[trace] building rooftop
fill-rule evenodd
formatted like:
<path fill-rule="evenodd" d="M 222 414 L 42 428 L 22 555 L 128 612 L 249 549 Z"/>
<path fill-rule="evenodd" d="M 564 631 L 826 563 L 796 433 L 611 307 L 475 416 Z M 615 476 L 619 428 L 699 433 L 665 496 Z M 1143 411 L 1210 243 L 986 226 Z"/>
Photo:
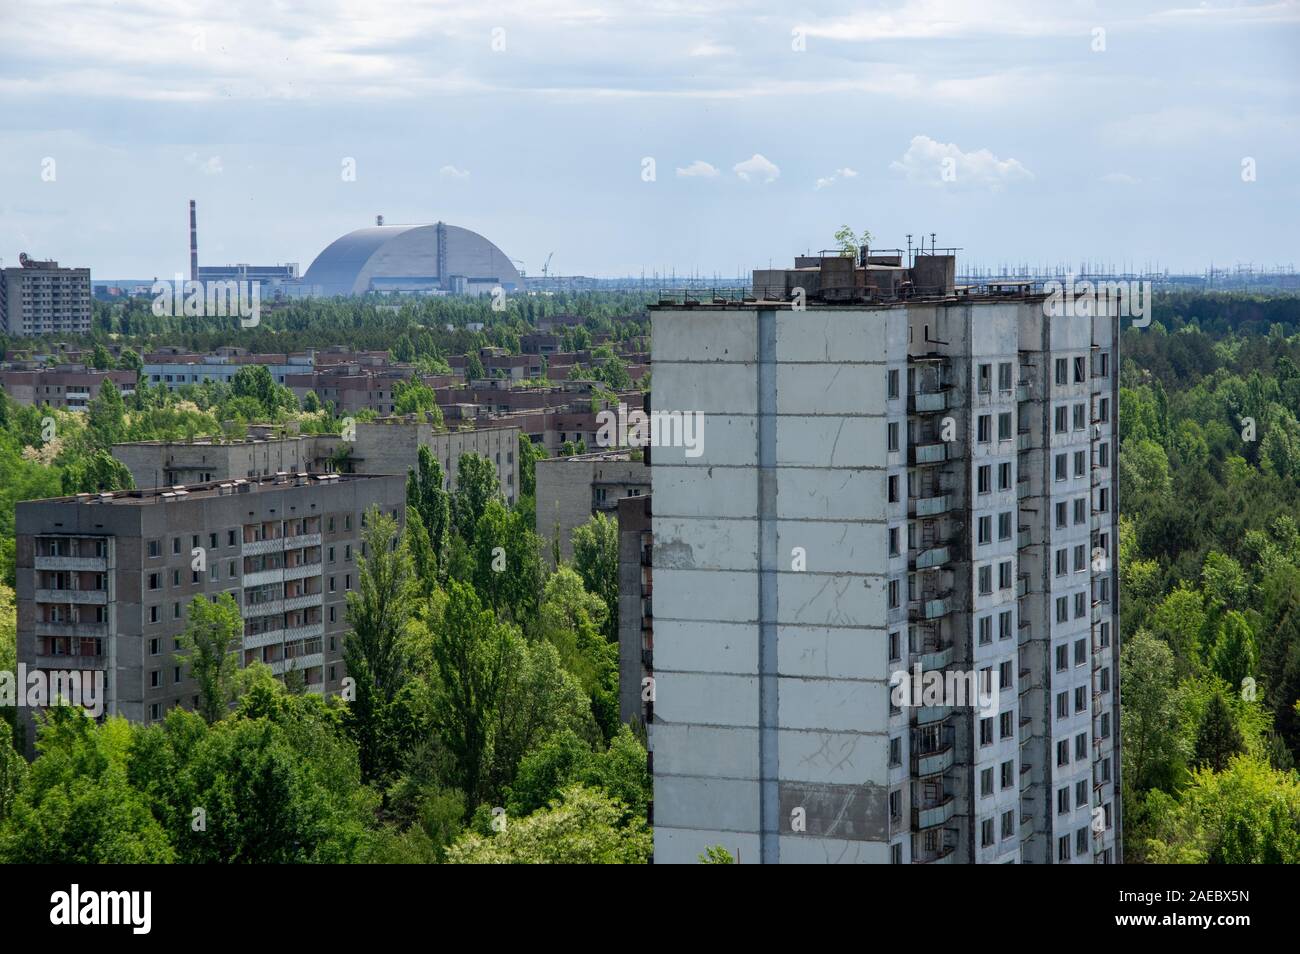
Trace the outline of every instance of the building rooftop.
<path fill-rule="evenodd" d="M 277 491 L 305 486 L 327 486 L 337 483 L 389 479 L 387 475 L 280 473 L 260 478 L 239 479 L 150 489 L 127 490 L 95 494 L 87 493 L 30 502 L 35 503 L 79 503 L 90 505 L 136 506 L 199 499 L 207 499 L 244 493 Z"/>

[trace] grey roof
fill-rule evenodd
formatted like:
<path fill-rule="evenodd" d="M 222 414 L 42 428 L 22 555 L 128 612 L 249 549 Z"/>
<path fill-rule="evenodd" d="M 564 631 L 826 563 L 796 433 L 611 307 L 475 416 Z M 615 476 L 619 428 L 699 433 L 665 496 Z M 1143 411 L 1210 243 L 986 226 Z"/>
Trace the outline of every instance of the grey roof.
<path fill-rule="evenodd" d="M 356 230 L 338 238 L 320 253 L 303 276 L 302 283 L 310 293 L 323 296 L 363 294 L 370 290 L 374 279 L 420 279 L 437 283 L 458 275 L 467 279 L 499 283 L 507 290 L 522 286 L 520 276 L 508 257 L 494 244 L 479 234 L 457 226 L 445 225 L 447 276 L 440 275 L 438 269 L 437 224 L 373 226 Z"/>

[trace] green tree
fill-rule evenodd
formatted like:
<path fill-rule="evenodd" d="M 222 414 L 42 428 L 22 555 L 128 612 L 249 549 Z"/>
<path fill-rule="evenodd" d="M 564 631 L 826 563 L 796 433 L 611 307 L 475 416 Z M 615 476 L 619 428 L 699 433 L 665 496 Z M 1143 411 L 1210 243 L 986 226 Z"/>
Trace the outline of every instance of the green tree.
<path fill-rule="evenodd" d="M 110 380 L 104 380 L 101 385 L 97 397 L 90 401 L 87 411 L 87 426 L 97 448 L 108 451 L 112 445 L 123 440 L 126 421 L 126 410 L 125 405 L 116 385 Z"/>
<path fill-rule="evenodd" d="M 365 555 L 360 558 L 357 590 L 347 593 L 347 619 L 351 628 L 344 641 L 343 654 L 349 676 L 355 680 L 355 699 L 351 701 L 349 726 L 358 745 L 362 777 L 366 780 L 381 778 L 396 769 L 397 753 L 390 721 L 399 695 L 411 675 L 410 630 L 416 586 L 406 542 L 399 538 L 395 519 L 373 507 L 367 514 L 363 538 Z"/>
<path fill-rule="evenodd" d="M 599 597 L 605 605 L 606 611 L 603 633 L 610 641 L 617 642 L 619 609 L 618 556 L 618 525 L 616 520 L 612 520 L 599 511 L 591 520 L 575 529 L 571 535 L 575 567 L 587 591 Z"/>
<path fill-rule="evenodd" d="M 1144 631 L 1140 631 L 1127 641 L 1121 656 L 1121 679 L 1124 701 L 1121 711 L 1123 742 L 1124 771 L 1130 785 L 1142 788 L 1149 787 L 1168 777 L 1186 753 L 1174 691 L 1176 675 L 1173 653 L 1166 644 Z"/>
<path fill-rule="evenodd" d="M 1233 756 L 1245 753 L 1245 741 L 1221 692 L 1216 692 L 1211 698 L 1198 728 L 1193 759 L 1199 765 L 1205 765 L 1217 772 L 1225 771 Z"/>
<path fill-rule="evenodd" d="M 509 819 L 503 831 L 489 836 L 470 834 L 458 841 L 448 852 L 448 862 L 455 864 L 642 864 L 648 862 L 652 851 L 652 836 L 643 820 L 624 824 L 625 807 L 616 800 L 596 790 L 575 786 L 568 789 L 550 808 L 520 819 Z"/>
<path fill-rule="evenodd" d="M 199 712 L 209 724 L 225 716 L 233 696 L 234 677 L 238 667 L 237 653 L 241 645 L 244 627 L 239 607 L 229 593 L 222 593 L 215 602 L 197 595 L 191 600 L 186 628 L 179 637 L 181 649 L 176 658 L 188 663 L 191 677 L 198 684 Z"/>
<path fill-rule="evenodd" d="M 466 452 L 459 457 L 455 494 L 452 501 L 452 512 L 456 528 L 464 540 L 469 541 L 474 539 L 475 530 L 488 502 L 500 497 L 500 487 L 494 464 L 484 456 Z"/>
<path fill-rule="evenodd" d="M 406 490 L 407 509 L 417 511 L 428 536 L 430 546 L 437 564 L 441 566 L 446 554 L 447 540 L 451 527 L 451 498 L 445 487 L 445 478 L 441 465 L 434 457 L 430 448 L 422 445 L 418 450 L 416 467 L 408 472 Z"/>

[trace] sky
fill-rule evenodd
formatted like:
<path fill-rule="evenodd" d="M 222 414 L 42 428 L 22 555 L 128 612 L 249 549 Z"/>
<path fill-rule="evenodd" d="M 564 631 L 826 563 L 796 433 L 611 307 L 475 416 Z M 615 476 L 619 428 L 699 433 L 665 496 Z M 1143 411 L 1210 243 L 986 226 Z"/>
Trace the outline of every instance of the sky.
<path fill-rule="evenodd" d="M 425 0 L 124 0 L 101 2 L 0 0 L 0 258 L 13 266 L 20 252 L 90 269 L 96 278 L 163 278 L 188 269 L 188 199 L 197 199 L 201 264 L 298 262 L 302 270 L 335 238 L 382 215 L 389 224 L 444 221 L 483 233 L 534 275 L 551 255 L 551 274 L 733 276 L 831 245 L 840 225 L 871 232 L 875 247 L 894 247 L 933 233 L 971 266 L 1099 264 L 1189 271 L 1238 263 L 1300 265 L 1300 1 L 893 0 L 814 3 L 708 0 L 429 2 Z"/>

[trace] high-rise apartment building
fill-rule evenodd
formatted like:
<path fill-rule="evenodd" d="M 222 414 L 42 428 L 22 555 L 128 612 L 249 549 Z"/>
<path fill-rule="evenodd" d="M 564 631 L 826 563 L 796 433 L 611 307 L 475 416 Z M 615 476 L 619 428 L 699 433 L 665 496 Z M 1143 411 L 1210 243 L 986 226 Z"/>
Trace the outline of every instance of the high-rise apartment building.
<path fill-rule="evenodd" d="M 240 664 L 263 661 L 278 675 L 297 669 L 310 692 L 336 692 L 345 675 L 342 657 L 347 592 L 358 586 L 364 516 L 372 509 L 404 518 L 405 477 L 280 474 L 267 478 L 22 502 L 16 507 L 17 644 L 19 661 L 31 671 L 97 670 L 105 674 L 104 711 L 136 721 L 157 721 L 174 705 L 193 706 L 197 689 L 184 662 L 175 657 L 192 598 L 232 594 L 244 619 Z"/>
<path fill-rule="evenodd" d="M 653 750 L 656 862 L 694 862 L 707 847 L 720 843 L 745 863 L 1105 863 L 1118 861 L 1120 826 L 1116 455 L 1118 308 L 1055 310 L 1027 284 L 956 288 L 952 254 L 869 254 L 799 259 L 795 269 L 755 272 L 752 299 L 661 302 L 652 315 L 656 406 L 704 413 L 703 453 L 691 459 L 679 447 L 655 446 L 653 460 L 655 607 Z"/>
<path fill-rule="evenodd" d="M 20 267 L 0 269 L 0 330 L 13 337 L 24 336 L 89 333 L 91 325 L 91 284 L 89 268 L 60 268 L 57 261 L 38 261 L 21 254 Z"/>

